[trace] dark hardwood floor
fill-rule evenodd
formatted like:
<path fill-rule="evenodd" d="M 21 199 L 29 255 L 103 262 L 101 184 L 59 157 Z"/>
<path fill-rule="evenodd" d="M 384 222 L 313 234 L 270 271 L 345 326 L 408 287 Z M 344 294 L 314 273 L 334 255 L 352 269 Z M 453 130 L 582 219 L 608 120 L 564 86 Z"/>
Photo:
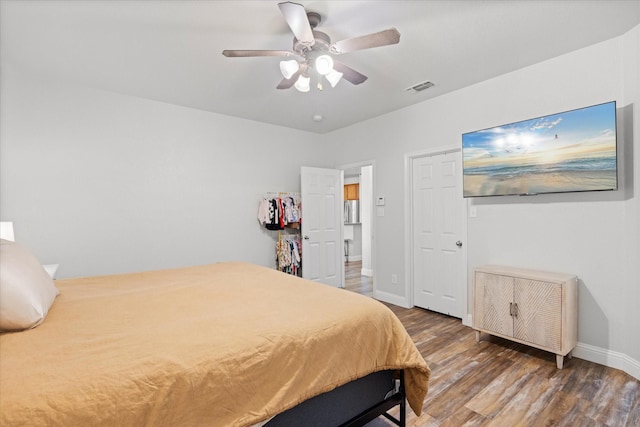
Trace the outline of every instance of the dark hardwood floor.
<path fill-rule="evenodd" d="M 387 304 L 402 322 L 432 370 L 429 391 L 424 403 L 422 416 L 418 417 L 411 411 L 407 411 L 407 426 L 496 426 L 500 427 L 523 426 L 587 426 L 640 427 L 640 381 L 621 371 L 576 358 L 566 360 L 563 370 L 557 370 L 553 354 L 498 338 L 483 335 L 481 342 L 477 343 L 472 329 L 461 324 L 461 320 L 418 308 L 407 309 Z M 346 289 L 372 296 L 372 279 L 360 276 L 361 262 L 348 262 L 346 266 Z M 368 427 L 393 426 L 388 420 L 381 417 L 368 424 Z"/>

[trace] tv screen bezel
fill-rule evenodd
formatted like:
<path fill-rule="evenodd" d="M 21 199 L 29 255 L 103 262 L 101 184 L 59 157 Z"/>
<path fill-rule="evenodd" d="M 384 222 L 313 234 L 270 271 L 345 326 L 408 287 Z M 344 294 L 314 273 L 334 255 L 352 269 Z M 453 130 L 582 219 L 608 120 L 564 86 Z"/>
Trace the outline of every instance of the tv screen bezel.
<path fill-rule="evenodd" d="M 517 196 L 531 196 L 547 194 L 559 194 L 574 193 L 597 192 L 617 191 L 619 187 L 619 166 L 617 124 L 617 102 L 614 100 L 586 106 L 527 119 L 468 132 L 462 134 L 462 144 L 461 148 L 462 160 L 462 186 L 463 198 L 479 198 L 494 197 Z M 592 189 L 588 188 L 582 189 L 573 189 L 553 191 L 525 192 L 501 192 L 482 194 L 467 194 L 465 186 L 465 171 L 469 168 L 465 166 L 465 136 L 478 133 L 490 131 L 494 129 L 511 127 L 527 123 L 541 120 L 582 110 L 608 105 L 613 104 L 614 138 L 615 160 L 615 184 L 612 188 Z"/>

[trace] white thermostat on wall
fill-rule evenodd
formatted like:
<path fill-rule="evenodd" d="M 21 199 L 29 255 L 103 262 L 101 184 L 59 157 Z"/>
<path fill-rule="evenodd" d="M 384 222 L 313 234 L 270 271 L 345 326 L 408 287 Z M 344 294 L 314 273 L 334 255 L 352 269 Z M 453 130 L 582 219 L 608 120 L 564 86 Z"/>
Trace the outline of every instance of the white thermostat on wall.
<path fill-rule="evenodd" d="M 385 204 L 385 198 L 383 197 L 377 197 L 376 200 L 376 206 L 384 206 Z"/>

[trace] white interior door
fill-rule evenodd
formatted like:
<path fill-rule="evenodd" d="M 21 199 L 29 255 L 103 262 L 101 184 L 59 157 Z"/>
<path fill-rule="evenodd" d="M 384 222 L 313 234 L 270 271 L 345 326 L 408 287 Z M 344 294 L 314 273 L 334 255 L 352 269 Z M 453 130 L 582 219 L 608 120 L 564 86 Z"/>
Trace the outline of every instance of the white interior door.
<path fill-rule="evenodd" d="M 463 307 L 463 294 L 466 293 L 463 242 L 464 223 L 466 214 L 464 200 L 462 196 L 461 157 L 460 151 L 419 157 L 412 159 L 412 178 L 413 282 L 414 305 L 457 317 L 462 318 L 466 307 Z"/>
<path fill-rule="evenodd" d="M 343 240 L 343 170 L 338 170 L 307 167 L 301 167 L 302 237 L 302 270 L 303 278 L 338 287 L 344 287 Z"/>

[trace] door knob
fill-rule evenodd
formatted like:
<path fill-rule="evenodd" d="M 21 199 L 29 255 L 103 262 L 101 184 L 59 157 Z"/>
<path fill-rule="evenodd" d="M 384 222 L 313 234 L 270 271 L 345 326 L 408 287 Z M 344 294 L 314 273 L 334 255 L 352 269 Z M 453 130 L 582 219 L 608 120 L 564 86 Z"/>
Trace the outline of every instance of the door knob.
<path fill-rule="evenodd" d="M 305 240 L 309 240 L 309 236 L 305 235 L 304 238 Z"/>
<path fill-rule="evenodd" d="M 462 247 L 462 243 L 460 240 L 456 242 L 456 246 L 461 247 Z"/>

